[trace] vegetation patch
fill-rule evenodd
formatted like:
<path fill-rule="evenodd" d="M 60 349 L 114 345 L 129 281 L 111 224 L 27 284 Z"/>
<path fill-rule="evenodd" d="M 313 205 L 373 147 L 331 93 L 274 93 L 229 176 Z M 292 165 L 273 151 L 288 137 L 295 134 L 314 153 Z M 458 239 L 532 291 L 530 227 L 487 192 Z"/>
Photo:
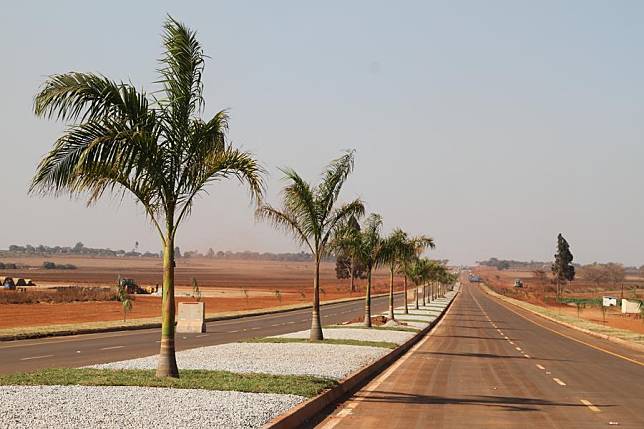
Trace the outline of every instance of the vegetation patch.
<path fill-rule="evenodd" d="M 344 345 L 378 347 L 392 349 L 398 347 L 398 344 L 390 342 L 380 341 L 370 341 L 347 339 L 325 339 L 321 341 L 311 341 L 305 338 L 295 338 L 273 337 L 265 337 L 263 338 L 256 338 L 243 341 L 249 343 L 308 343 L 321 344 Z"/>
<path fill-rule="evenodd" d="M 87 287 L 71 286 L 69 287 L 59 287 L 47 290 L 32 290 L 24 291 L 2 290 L 0 293 L 0 304 L 27 304 L 50 303 L 64 303 L 94 301 L 116 301 L 120 299 L 116 289 L 92 287 Z"/>
<path fill-rule="evenodd" d="M 129 386 L 186 389 L 195 389 L 260 393 L 289 394 L 311 397 L 336 385 L 337 381 L 331 379 L 308 376 L 233 373 L 225 371 L 185 370 L 180 371 L 180 378 L 156 378 L 154 370 L 116 370 L 85 368 L 66 368 L 62 369 L 47 369 L 34 372 L 0 375 L 0 385 L 22 385 L 26 386 L 49 385 L 112 386 Z"/>

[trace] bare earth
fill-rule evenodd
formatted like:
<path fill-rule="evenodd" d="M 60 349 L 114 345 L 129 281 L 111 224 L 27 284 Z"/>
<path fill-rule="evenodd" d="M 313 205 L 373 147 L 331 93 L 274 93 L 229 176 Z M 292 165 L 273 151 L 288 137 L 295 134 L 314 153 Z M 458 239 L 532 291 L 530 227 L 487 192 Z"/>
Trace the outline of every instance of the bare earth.
<path fill-rule="evenodd" d="M 190 297 L 192 277 L 197 279 L 208 314 L 310 303 L 312 298 L 313 263 L 304 262 L 232 260 L 197 258 L 182 258 L 177 260 L 176 277 L 176 291 L 177 301 L 195 301 Z M 161 283 L 162 269 L 161 261 L 157 259 L 138 258 L 50 257 L 11 257 L 1 261 L 40 267 L 45 260 L 63 264 L 77 265 L 77 270 L 53 270 L 35 269 L 2 271 L 0 275 L 31 278 L 37 284 L 37 288 L 77 285 L 82 286 L 114 286 L 118 276 L 135 279 L 141 286 L 153 286 Z M 122 308 L 119 302 L 78 302 L 63 304 L 0 304 L 0 328 L 6 328 L 87 322 L 118 320 L 123 318 Z M 348 280 L 338 280 L 335 276 L 335 264 L 323 262 L 321 276 L 321 301 L 363 296 L 365 280 L 357 280 L 358 292 L 350 293 Z M 156 317 L 160 315 L 161 301 L 160 297 L 145 295 L 136 295 L 132 311 L 128 313 L 128 319 Z M 377 272 L 374 276 L 374 294 L 388 291 L 388 278 L 386 272 Z M 397 288 L 401 287 L 402 281 L 397 278 Z"/>
<path fill-rule="evenodd" d="M 576 306 L 562 305 L 552 305 L 550 300 L 547 304 L 543 301 L 544 289 L 551 286 L 540 284 L 534 277 L 531 271 L 506 270 L 502 271 L 487 267 L 477 267 L 475 271 L 479 274 L 486 283 L 496 291 L 500 293 L 506 292 L 508 296 L 535 304 L 569 316 L 578 317 Z M 596 284 L 579 279 L 572 282 L 565 290 L 564 296 L 568 297 L 589 298 L 608 296 L 620 297 L 621 290 L 616 290 L 615 285 L 607 285 L 605 290 L 597 290 Z M 615 328 L 624 329 L 644 334 L 644 320 L 635 315 L 623 315 L 619 308 L 611 307 L 606 316 L 606 325 Z M 579 312 L 579 317 L 603 325 L 603 318 L 601 310 L 595 307 L 587 307 Z M 632 296 L 631 287 L 639 282 L 644 285 L 644 279 L 632 277 L 628 277 L 624 294 L 624 299 Z M 525 290 L 515 295 L 514 281 L 518 278 L 523 281 Z M 546 291 L 545 296 L 555 297 L 554 291 Z M 640 300 L 644 295 L 644 289 L 638 289 Z"/>

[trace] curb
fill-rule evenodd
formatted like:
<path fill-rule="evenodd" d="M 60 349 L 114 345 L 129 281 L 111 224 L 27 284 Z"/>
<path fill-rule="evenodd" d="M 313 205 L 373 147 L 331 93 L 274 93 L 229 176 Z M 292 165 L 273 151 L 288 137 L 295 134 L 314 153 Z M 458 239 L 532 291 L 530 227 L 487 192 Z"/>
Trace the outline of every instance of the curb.
<path fill-rule="evenodd" d="M 151 322 L 138 325 L 97 328 L 69 329 L 51 332 L 41 333 L 29 333 L 9 335 L 0 335 L 0 342 L 4 342 L 20 340 L 88 334 L 128 331 L 161 328 L 161 322 Z M 308 304 L 305 304 L 287 308 L 280 308 L 251 310 L 241 313 L 206 317 L 205 323 L 224 320 L 239 319 L 247 317 L 260 316 L 273 314 L 284 313 L 310 308 L 313 306 Z M 352 298 L 343 298 L 319 303 L 321 307 L 330 305 L 363 300 L 365 296 Z M 372 299 L 384 296 L 388 296 L 388 292 L 380 294 L 372 295 Z M 395 295 L 399 295 L 405 292 L 396 292 Z"/>
<path fill-rule="evenodd" d="M 406 342 L 374 362 L 350 375 L 334 387 L 296 406 L 285 413 L 276 417 L 264 425 L 261 429 L 291 429 L 300 427 L 328 407 L 338 402 L 343 398 L 353 393 L 372 379 L 415 345 L 438 323 L 447 312 L 460 292 L 460 288 L 454 297 L 437 318 L 432 321 L 429 325 Z"/>
<path fill-rule="evenodd" d="M 624 346 L 636 351 L 644 352 L 644 345 L 639 344 L 613 336 L 592 331 L 554 318 L 537 312 L 513 302 L 509 298 L 499 294 L 490 289 L 487 285 L 483 285 L 486 287 L 481 289 L 487 294 L 500 300 L 522 309 L 542 318 L 580 332 Z"/>

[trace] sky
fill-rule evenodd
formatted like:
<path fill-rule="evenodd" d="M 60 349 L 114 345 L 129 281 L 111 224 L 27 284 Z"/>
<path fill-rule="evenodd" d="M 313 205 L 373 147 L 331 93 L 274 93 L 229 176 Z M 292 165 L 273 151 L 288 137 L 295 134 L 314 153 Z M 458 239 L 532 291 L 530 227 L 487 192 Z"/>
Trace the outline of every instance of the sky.
<path fill-rule="evenodd" d="M 368 211 L 382 214 L 386 233 L 397 226 L 413 234 L 431 234 L 438 246 L 429 255 L 463 265 L 491 257 L 525 260 L 552 260 L 559 231 L 567 238 L 577 262 L 617 261 L 630 265 L 644 265 L 644 199 L 642 195 L 644 148 L 644 3 L 636 1 L 449 1 L 313 1 L 216 1 L 2 2 L 0 97 L 0 196 L 5 203 L 0 220 L 0 249 L 13 244 L 72 245 L 80 240 L 87 246 L 130 250 L 137 240 L 143 250 L 160 251 L 160 239 L 132 199 L 108 198 L 89 208 L 82 199 L 31 196 L 26 192 L 38 162 L 65 128 L 65 124 L 33 116 L 33 97 L 48 75 L 73 71 L 98 72 L 152 91 L 161 52 L 160 29 L 167 13 L 195 29 L 208 57 L 204 76 L 205 118 L 226 107 L 231 115 L 230 140 L 237 146 L 254 153 L 268 172 L 266 201 L 279 206 L 279 190 L 284 184 L 278 167 L 292 167 L 314 183 L 327 163 L 347 149 L 356 149 L 355 169 L 342 191 L 341 200 L 364 199 Z M 265 223 L 256 221 L 246 188 L 232 181 L 210 186 L 176 236 L 181 250 L 299 251 L 297 244 Z"/>

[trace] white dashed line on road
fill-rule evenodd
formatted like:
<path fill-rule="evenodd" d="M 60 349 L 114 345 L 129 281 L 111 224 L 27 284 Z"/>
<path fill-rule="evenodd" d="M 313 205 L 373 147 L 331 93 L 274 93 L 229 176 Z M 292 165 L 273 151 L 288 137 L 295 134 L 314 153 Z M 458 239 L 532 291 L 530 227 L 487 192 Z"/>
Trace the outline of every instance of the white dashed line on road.
<path fill-rule="evenodd" d="M 601 412 L 601 410 L 590 402 L 590 401 L 583 399 L 579 400 L 591 410 L 591 411 L 596 412 Z"/>
<path fill-rule="evenodd" d="M 521 351 L 522 349 L 519 347 L 515 347 L 515 348 L 517 351 Z"/>
<path fill-rule="evenodd" d="M 566 386 L 566 383 L 561 380 L 557 378 L 553 378 L 554 381 L 558 384 L 562 386 Z"/>
<path fill-rule="evenodd" d="M 101 348 L 98 350 L 111 350 L 123 348 L 126 346 L 110 346 L 112 347 L 107 347 Z"/>
<path fill-rule="evenodd" d="M 19 359 L 22 361 L 38 359 L 49 358 L 47 357 L 52 357 L 55 355 L 43 355 L 39 356 L 35 356 L 23 358 Z"/>
<path fill-rule="evenodd" d="M 545 370 L 545 367 L 541 366 L 543 365 L 537 364 L 536 363 L 536 367 L 540 369 L 541 370 Z"/>

